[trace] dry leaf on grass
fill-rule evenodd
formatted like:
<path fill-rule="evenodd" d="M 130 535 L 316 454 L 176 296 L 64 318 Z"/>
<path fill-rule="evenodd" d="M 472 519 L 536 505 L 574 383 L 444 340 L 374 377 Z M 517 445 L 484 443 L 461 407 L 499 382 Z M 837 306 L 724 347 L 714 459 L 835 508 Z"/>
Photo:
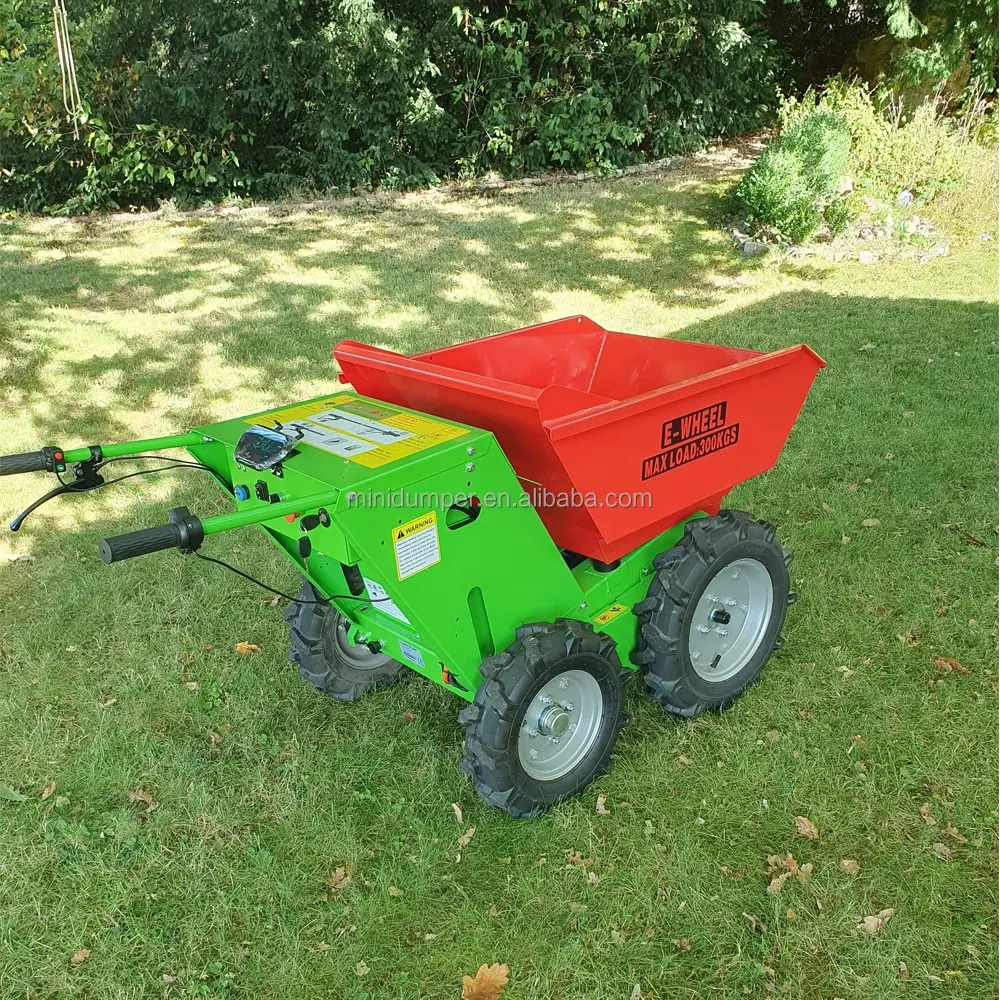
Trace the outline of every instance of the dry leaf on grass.
<path fill-rule="evenodd" d="M 939 657 L 934 657 L 934 663 L 941 672 L 946 675 L 953 673 L 963 676 L 968 676 L 971 672 L 953 657 Z"/>
<path fill-rule="evenodd" d="M 147 813 L 154 811 L 157 807 L 152 795 L 148 790 L 139 788 L 128 792 L 128 801 L 132 803 L 143 804 Z"/>
<path fill-rule="evenodd" d="M 926 802 L 919 807 L 919 814 L 927 825 L 931 826 L 936 825 L 936 821 L 930 812 L 931 806 L 930 802 Z"/>
<path fill-rule="evenodd" d="M 789 870 L 774 876 L 767 888 L 767 892 L 773 895 L 777 895 L 781 890 L 785 882 L 792 874 Z"/>
<path fill-rule="evenodd" d="M 842 532 L 842 538 L 841 540 L 843 545 L 849 544 L 851 540 L 850 536 L 849 536 Z"/>
<path fill-rule="evenodd" d="M 823 510 L 829 513 L 833 513 L 834 509 L 830 504 L 824 502 L 822 505 Z"/>
<path fill-rule="evenodd" d="M 767 929 L 766 924 L 757 916 L 744 911 L 742 914 L 743 918 L 746 919 L 751 929 L 759 933 L 765 933 Z"/>
<path fill-rule="evenodd" d="M 234 649 L 237 654 L 243 656 L 251 654 L 255 654 L 260 652 L 260 646 L 255 644 L 244 641 L 236 643 Z"/>
<path fill-rule="evenodd" d="M 462 992 L 462 1000 L 498 1000 L 509 980 L 509 967 L 505 964 L 495 963 L 489 966 L 482 964 L 474 977 L 467 975 L 463 977 Z"/>
<path fill-rule="evenodd" d="M 910 977 L 910 972 L 907 965 L 904 961 L 900 961 L 898 968 L 898 978 L 902 981 L 907 981 Z"/>
<path fill-rule="evenodd" d="M 471 826 L 457 839 L 457 845 L 460 851 L 467 847 L 475 835 L 476 830 L 476 826 Z"/>
<path fill-rule="evenodd" d="M 628 1000 L 642 1000 L 642 991 L 641 984 L 637 983 L 633 987 Z"/>
<path fill-rule="evenodd" d="M 463 822 L 463 812 L 460 806 L 457 802 L 453 802 L 451 806 L 457 822 L 461 826 Z"/>
<path fill-rule="evenodd" d="M 873 935 L 879 933 L 887 924 L 894 914 L 894 909 L 888 908 L 879 911 L 877 914 L 866 916 L 856 927 L 857 931 Z"/>
<path fill-rule="evenodd" d="M 370 970 L 366 963 L 363 961 L 359 961 L 355 967 L 355 972 L 358 977 L 362 977 L 367 976 Z"/>
<path fill-rule="evenodd" d="M 341 865 L 336 868 L 326 879 L 326 885 L 335 890 L 340 890 L 347 886 L 351 880 L 351 875 L 347 866 Z"/>
<path fill-rule="evenodd" d="M 613 944 L 618 945 L 624 944 L 627 939 L 624 933 L 615 928 L 613 928 L 610 933 L 610 938 Z"/>
<path fill-rule="evenodd" d="M 766 734 L 766 738 L 770 743 L 774 744 L 780 741 L 782 737 L 781 731 L 773 730 L 769 730 Z"/>
<path fill-rule="evenodd" d="M 678 952 L 688 952 L 691 948 L 691 941 L 687 938 L 682 938 L 678 939 L 673 939 L 672 943 Z"/>
<path fill-rule="evenodd" d="M 435 933 L 424 933 L 423 940 L 427 943 L 433 942 L 439 936 Z"/>
<path fill-rule="evenodd" d="M 596 885 L 600 882 L 600 878 L 595 872 L 591 871 L 587 875 L 587 880 L 590 885 Z"/>
<path fill-rule="evenodd" d="M 611 814 L 610 810 L 606 807 L 607 796 L 604 794 L 598 794 L 596 801 L 595 810 L 598 815 L 606 816 Z"/>
<path fill-rule="evenodd" d="M 87 949 L 81 948 L 72 955 L 70 959 L 70 964 L 76 966 L 80 965 L 88 961 L 92 953 Z"/>
<path fill-rule="evenodd" d="M 567 863 L 567 867 L 579 867 L 586 870 L 593 866 L 594 862 L 594 858 L 584 858 L 581 852 L 572 849 L 565 852 L 565 856 Z"/>
<path fill-rule="evenodd" d="M 420 713 L 412 708 L 403 713 L 402 720 L 405 724 L 410 724 L 418 717 Z"/>
<path fill-rule="evenodd" d="M 963 844 L 967 843 L 967 838 L 962 835 L 956 827 L 949 822 L 945 826 L 943 830 L 944 834 L 950 837 L 960 844 Z"/>
<path fill-rule="evenodd" d="M 184 682 L 184 686 L 190 691 L 197 691 L 199 686 L 197 681 L 188 681 Z"/>
<path fill-rule="evenodd" d="M 839 868 L 846 873 L 854 875 L 859 873 L 860 869 L 860 863 L 855 859 L 844 859 L 839 862 Z"/>
<path fill-rule="evenodd" d="M 800 836 L 813 840 L 818 839 L 820 835 L 816 826 L 805 816 L 797 816 L 794 818 L 796 833 Z"/>
<path fill-rule="evenodd" d="M 388 894 L 392 897 L 400 897 L 400 892 L 399 888 L 394 885 L 390 885 L 388 888 Z"/>
<path fill-rule="evenodd" d="M 682 766 L 687 767 L 693 765 L 693 759 L 686 755 L 680 755 L 678 758 L 678 763 Z"/>
<path fill-rule="evenodd" d="M 870 518 L 862 521 L 862 526 L 870 528 L 880 525 L 880 520 L 874 518 Z"/>
<path fill-rule="evenodd" d="M 117 702 L 117 698 L 112 697 L 105 701 L 100 704 L 100 708 L 106 708 L 114 706 Z"/>
<path fill-rule="evenodd" d="M 56 783 L 53 781 L 49 781 L 44 787 L 40 796 L 42 800 L 48 799 L 56 790 Z"/>
<path fill-rule="evenodd" d="M 932 845 L 932 850 L 937 856 L 943 860 L 950 860 L 952 857 L 952 849 L 943 843 L 938 842 Z"/>

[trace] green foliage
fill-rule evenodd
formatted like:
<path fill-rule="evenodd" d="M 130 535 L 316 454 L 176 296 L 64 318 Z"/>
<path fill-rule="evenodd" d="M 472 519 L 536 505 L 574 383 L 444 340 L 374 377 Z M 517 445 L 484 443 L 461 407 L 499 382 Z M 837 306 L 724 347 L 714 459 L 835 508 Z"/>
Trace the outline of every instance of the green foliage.
<path fill-rule="evenodd" d="M 179 206 L 233 194 L 274 197 L 294 189 L 345 191 L 368 186 L 399 187 L 429 184 L 441 176 L 498 169 L 511 174 L 557 167 L 606 171 L 641 159 L 699 147 L 705 138 L 753 127 L 773 112 L 774 47 L 764 31 L 758 0 L 581 0 L 570 9 L 541 0 L 454 7 L 450 0 L 247 0 L 239 5 L 201 0 L 154 0 L 144 5 L 82 0 L 73 8 L 70 33 L 87 117 L 76 140 L 62 104 L 50 23 L 44 5 L 7 0 L 7 17 L 0 17 L 0 134 L 5 177 L 0 204 L 17 208 L 75 211 L 153 204 L 169 197 Z"/>
<path fill-rule="evenodd" d="M 844 119 L 834 111 L 818 109 L 800 117 L 769 145 L 741 181 L 734 193 L 737 205 L 751 227 L 757 232 L 784 241 L 799 242 L 809 236 L 821 224 L 825 204 L 835 191 L 839 179 L 847 170 L 851 140 L 850 131 Z"/>

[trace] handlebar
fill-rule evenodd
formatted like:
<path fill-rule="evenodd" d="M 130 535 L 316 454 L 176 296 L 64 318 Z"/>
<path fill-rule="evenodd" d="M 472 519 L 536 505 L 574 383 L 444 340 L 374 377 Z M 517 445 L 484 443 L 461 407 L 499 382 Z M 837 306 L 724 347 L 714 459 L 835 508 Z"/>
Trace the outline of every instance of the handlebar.
<path fill-rule="evenodd" d="M 183 507 L 169 511 L 170 523 L 103 539 L 99 543 L 98 549 L 102 560 L 108 564 L 175 547 L 184 552 L 191 552 L 199 547 L 205 536 L 201 520 Z"/>
<path fill-rule="evenodd" d="M 48 457 L 44 451 L 32 452 L 6 456 L 0 456 L 0 476 L 43 471 L 51 471 Z"/>

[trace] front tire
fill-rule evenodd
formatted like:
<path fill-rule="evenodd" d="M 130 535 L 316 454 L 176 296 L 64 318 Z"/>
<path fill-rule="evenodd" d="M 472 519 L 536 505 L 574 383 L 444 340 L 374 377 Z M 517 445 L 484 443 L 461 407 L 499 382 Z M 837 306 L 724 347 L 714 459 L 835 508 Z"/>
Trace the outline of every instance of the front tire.
<path fill-rule="evenodd" d="M 354 701 L 376 686 L 382 687 L 394 683 L 404 666 L 385 654 L 373 652 L 363 643 L 352 644 L 348 639 L 348 621 L 330 603 L 322 602 L 319 594 L 308 582 L 304 582 L 294 601 L 283 611 L 290 628 L 289 660 L 297 665 L 300 675 L 313 687 L 340 701 Z"/>
<path fill-rule="evenodd" d="M 632 660 L 641 667 L 648 691 L 665 711 L 692 718 L 707 709 L 724 710 L 756 680 L 773 651 L 781 647 L 781 632 L 787 608 L 795 599 L 789 592 L 788 568 L 793 554 L 780 546 L 774 527 L 740 511 L 721 511 L 717 516 L 688 521 L 681 543 L 654 558 L 655 575 L 645 600 L 633 608 L 640 622 L 639 640 Z"/>
<path fill-rule="evenodd" d="M 518 627 L 515 642 L 504 652 L 486 659 L 480 667 L 483 678 L 472 703 L 458 714 L 465 731 L 465 769 L 473 776 L 477 792 L 489 804 L 519 818 L 533 817 L 586 787 L 593 778 L 607 770 L 620 731 L 627 719 L 624 713 L 624 687 L 630 675 L 620 664 L 613 641 L 583 622 L 561 618 L 555 622 Z"/>

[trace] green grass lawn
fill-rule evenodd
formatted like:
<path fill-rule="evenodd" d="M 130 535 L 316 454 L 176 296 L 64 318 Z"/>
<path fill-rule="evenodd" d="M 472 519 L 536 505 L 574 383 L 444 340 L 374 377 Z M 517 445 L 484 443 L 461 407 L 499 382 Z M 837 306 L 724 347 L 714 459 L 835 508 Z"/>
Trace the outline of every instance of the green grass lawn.
<path fill-rule="evenodd" d="M 721 156 L 690 161 L 658 178 L 456 198 L 438 192 L 328 211 L 98 221 L 24 220 L 0 228 L 0 435 L 5 453 L 159 434 L 330 390 L 337 376 L 329 351 L 344 336 L 411 352 L 580 311 L 614 329 L 768 350 L 805 341 L 827 359 L 776 469 L 732 492 L 727 503 L 771 521 L 796 555 L 785 647 L 730 713 L 682 723 L 662 715 L 634 684 L 613 771 L 538 821 L 518 822 L 483 806 L 460 771 L 459 701 L 415 676 L 350 706 L 332 702 L 304 686 L 286 660 L 286 628 L 269 595 L 212 566 L 168 552 L 108 568 L 95 555 L 98 537 L 164 521 L 167 508 L 184 503 L 205 516 L 227 507 L 201 472 L 172 473 L 44 507 L 17 536 L 0 530 L 0 997 L 459 998 L 462 978 L 486 961 L 510 965 L 509 998 L 626 1000 L 634 989 L 654 998 L 985 998 L 997 995 L 997 696 L 996 667 L 997 243 L 959 237 L 941 259 L 868 265 L 742 259 L 722 230 L 723 199 L 740 166 Z M 204 548 L 290 590 L 295 576 L 262 536 L 250 530 L 213 539 Z M 48 486 L 42 476 L 0 480 L 0 514 L 6 520 Z M 768 856 L 789 853 L 813 872 L 769 894 Z M 896 912 L 878 935 L 857 933 L 858 922 L 889 907 Z M 819 827 L 816 841 L 795 835 L 800 814 Z M 955 657 L 969 672 L 943 674 L 934 657 Z M 458 836 L 471 825 L 476 833 L 456 863 Z M 339 889 L 326 880 L 340 865 L 351 875 Z M 259 644 L 258 656 L 236 656 L 238 641 Z M 606 795 L 610 816 L 595 813 L 597 794 Z M 155 808 L 128 794 L 148 790 Z"/>

